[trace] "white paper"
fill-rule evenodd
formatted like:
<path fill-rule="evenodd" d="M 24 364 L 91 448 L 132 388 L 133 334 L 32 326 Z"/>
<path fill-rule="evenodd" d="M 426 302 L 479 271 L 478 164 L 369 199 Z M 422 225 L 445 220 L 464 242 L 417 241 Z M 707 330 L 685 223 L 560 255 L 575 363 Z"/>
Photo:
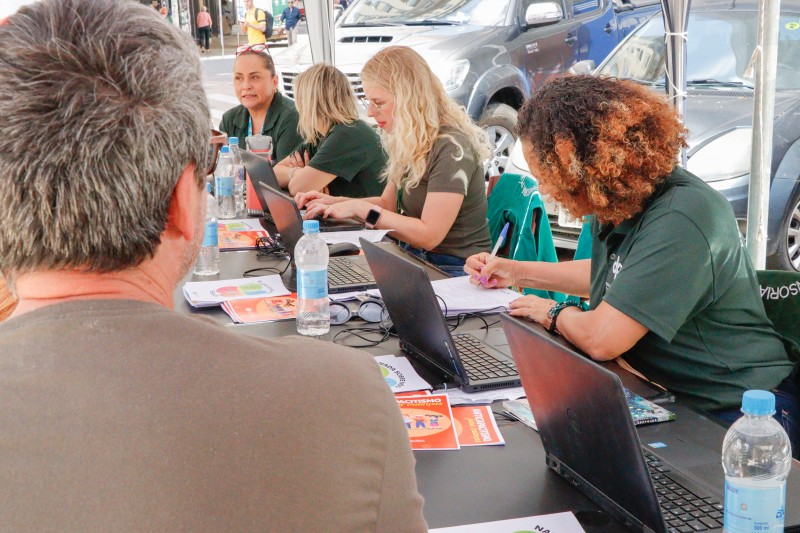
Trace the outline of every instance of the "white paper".
<path fill-rule="evenodd" d="M 279 275 L 270 275 L 268 276 L 200 282 L 186 282 L 183 287 L 183 292 L 187 301 L 194 307 L 205 307 L 217 305 L 224 301 L 254 298 L 281 296 L 290 294 L 283 283 Z"/>
<path fill-rule="evenodd" d="M 363 238 L 368 241 L 373 243 L 381 241 L 388 232 L 394 230 L 364 230 L 321 232 L 320 235 L 327 244 L 346 243 L 350 243 L 360 247 L 359 238 Z"/>
<path fill-rule="evenodd" d="M 451 405 L 487 404 L 500 400 L 512 400 L 524 397 L 525 393 L 523 387 L 512 387 L 514 388 L 493 389 L 471 393 L 465 392 L 460 389 L 449 389 L 445 391 L 436 391 L 447 393 Z"/>
<path fill-rule="evenodd" d="M 353 291 L 355 292 L 333 293 L 328 295 L 330 300 L 343 302 L 344 301 L 351 301 L 355 300 L 360 299 L 359 297 L 368 293 L 361 291 Z"/>
<path fill-rule="evenodd" d="M 382 374 L 393 393 L 416 391 L 431 389 L 431 385 L 421 378 L 413 368 L 409 361 L 404 357 L 397 357 L 393 355 L 387 355 L 385 356 L 376 356 L 375 359 L 381 369 Z"/>
<path fill-rule="evenodd" d="M 584 531 L 572 512 L 559 513 L 522 518 L 453 527 L 430 529 L 428 533 L 518 533 L 522 531 L 560 533 L 575 533 Z"/>
<path fill-rule="evenodd" d="M 444 312 L 443 300 L 447 307 L 447 316 L 451 317 L 463 313 L 490 311 L 499 313 L 508 310 L 510 302 L 523 296 L 522 294 L 507 288 L 499 289 L 487 289 L 475 286 L 470 283 L 468 275 L 459 277 L 442 279 L 430 282 L 435 294 L 440 297 L 437 301 Z M 379 289 L 371 289 L 366 293 L 375 297 L 380 297 Z"/>
<path fill-rule="evenodd" d="M 259 219 L 255 218 L 243 218 L 245 219 L 240 219 L 218 220 L 218 231 L 231 231 L 235 232 L 244 231 L 265 231 L 264 227 L 260 224 Z"/>

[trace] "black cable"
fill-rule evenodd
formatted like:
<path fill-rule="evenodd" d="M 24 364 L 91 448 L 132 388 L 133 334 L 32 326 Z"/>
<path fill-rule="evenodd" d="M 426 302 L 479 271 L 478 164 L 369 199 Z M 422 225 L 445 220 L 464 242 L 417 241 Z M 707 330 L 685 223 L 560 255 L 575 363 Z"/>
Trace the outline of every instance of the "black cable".
<path fill-rule="evenodd" d="M 336 334 L 332 340 L 335 343 L 345 346 L 357 348 L 365 348 L 377 346 L 386 341 L 389 337 L 394 335 L 389 328 L 383 326 L 373 327 L 365 327 L 356 327 L 344 329 Z M 343 335 L 352 336 L 364 341 L 365 344 L 358 344 L 348 343 L 338 337 Z M 380 334 L 381 338 L 377 340 L 367 337 L 371 334 Z"/>

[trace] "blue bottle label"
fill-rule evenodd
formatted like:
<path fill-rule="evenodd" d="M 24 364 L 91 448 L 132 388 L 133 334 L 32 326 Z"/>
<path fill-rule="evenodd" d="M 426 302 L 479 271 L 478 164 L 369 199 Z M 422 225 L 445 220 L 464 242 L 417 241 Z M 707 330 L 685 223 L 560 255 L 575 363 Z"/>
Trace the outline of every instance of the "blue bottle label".
<path fill-rule="evenodd" d="M 214 246 L 218 246 L 218 224 L 216 220 L 214 221 L 207 221 L 205 224 L 205 229 L 202 244 L 203 247 Z"/>
<path fill-rule="evenodd" d="M 297 280 L 298 297 L 308 299 L 326 298 L 328 296 L 327 269 L 309 271 L 303 270 L 299 270 Z"/>
<path fill-rule="evenodd" d="M 726 479 L 724 505 L 724 530 L 728 533 L 754 533 L 783 531 L 785 508 L 785 482 L 778 486 L 764 487 L 756 487 L 745 485 Z"/>
<path fill-rule="evenodd" d="M 234 184 L 234 177 L 216 177 L 215 186 L 215 190 L 217 197 L 224 196 L 233 196 Z"/>

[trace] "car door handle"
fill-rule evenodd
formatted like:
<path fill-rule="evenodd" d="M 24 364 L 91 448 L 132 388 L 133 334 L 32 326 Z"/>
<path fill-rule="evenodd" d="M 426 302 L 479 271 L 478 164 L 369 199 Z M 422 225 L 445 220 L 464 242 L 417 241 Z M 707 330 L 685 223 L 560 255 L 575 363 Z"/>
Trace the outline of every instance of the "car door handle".
<path fill-rule="evenodd" d="M 614 28 L 611 23 L 608 23 L 605 27 L 604 29 L 605 33 L 610 34 L 614 31 Z"/>
<path fill-rule="evenodd" d="M 572 46 L 577 40 L 577 36 L 571 36 L 566 38 L 565 37 L 564 41 L 567 45 Z"/>

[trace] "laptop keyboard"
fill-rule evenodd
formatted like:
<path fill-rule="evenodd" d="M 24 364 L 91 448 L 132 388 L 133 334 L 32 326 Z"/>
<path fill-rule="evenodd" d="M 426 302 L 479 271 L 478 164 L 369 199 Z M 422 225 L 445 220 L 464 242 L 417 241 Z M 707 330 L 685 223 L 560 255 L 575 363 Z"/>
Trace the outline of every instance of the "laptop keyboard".
<path fill-rule="evenodd" d="M 645 457 L 669 533 L 689 533 L 723 528 L 723 505 L 715 496 L 711 495 L 704 489 L 681 474 L 673 471 L 658 458 L 649 452 L 644 451 Z"/>
<path fill-rule="evenodd" d="M 512 362 L 498 359 L 496 357 L 485 350 L 485 345 L 477 338 L 468 334 L 460 334 L 453 337 L 456 348 L 460 358 L 468 374 L 471 379 L 486 379 L 508 377 L 516 377 L 518 374 L 517 370 Z"/>
<path fill-rule="evenodd" d="M 330 258 L 328 273 L 329 286 L 359 285 L 364 284 L 374 284 L 375 282 L 372 275 L 356 265 L 348 259 L 343 257 Z"/>

